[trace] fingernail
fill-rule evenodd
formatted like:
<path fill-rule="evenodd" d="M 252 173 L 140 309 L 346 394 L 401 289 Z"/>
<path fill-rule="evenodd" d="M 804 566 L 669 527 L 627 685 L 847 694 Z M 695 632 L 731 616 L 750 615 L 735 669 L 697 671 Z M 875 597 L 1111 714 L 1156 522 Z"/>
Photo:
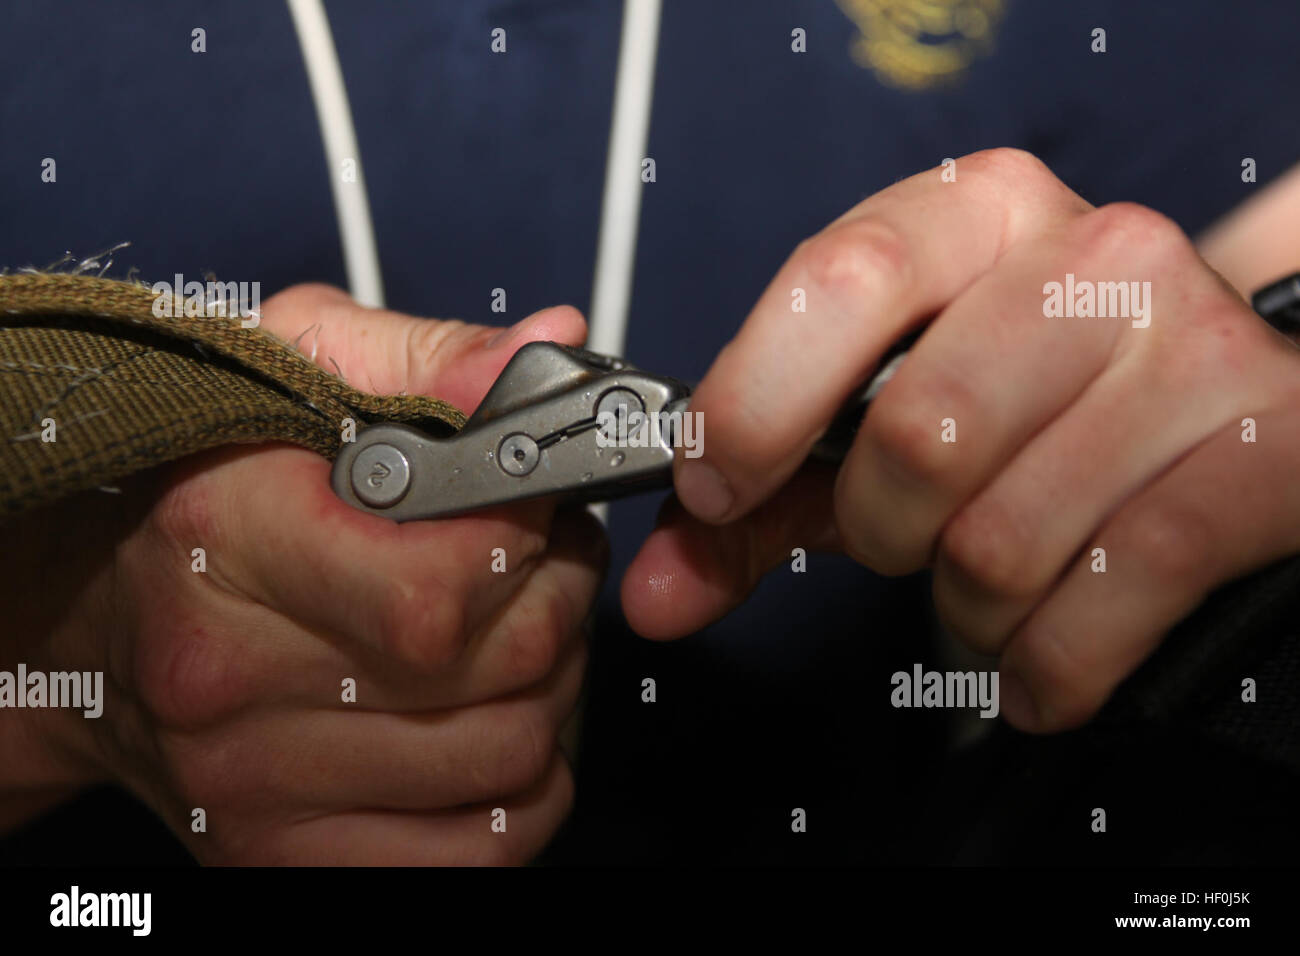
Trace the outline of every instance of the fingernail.
<path fill-rule="evenodd" d="M 686 508 L 695 515 L 706 520 L 721 520 L 731 508 L 734 502 L 734 495 L 725 478 L 709 464 L 701 460 L 687 459 L 678 473 L 675 484 L 678 497 Z"/>
<path fill-rule="evenodd" d="M 999 674 L 999 703 L 1001 711 L 1013 725 L 1020 729 L 1031 730 L 1039 726 L 1040 716 L 1034 699 L 1023 679 L 1012 670 L 1002 669 Z"/>

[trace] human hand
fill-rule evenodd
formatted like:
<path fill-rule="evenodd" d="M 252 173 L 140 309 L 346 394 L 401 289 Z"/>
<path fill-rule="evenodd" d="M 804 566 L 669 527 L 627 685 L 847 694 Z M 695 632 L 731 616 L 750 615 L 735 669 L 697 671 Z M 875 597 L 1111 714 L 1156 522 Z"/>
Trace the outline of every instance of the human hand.
<path fill-rule="evenodd" d="M 266 445 L 218 449 L 125 484 L 123 499 L 90 498 L 44 510 L 35 522 L 99 521 L 108 505 L 131 517 L 98 537 L 54 533 L 47 538 L 80 547 L 80 573 L 49 573 L 57 548 L 33 568 L 7 567 L 10 596 L 39 594 L 51 610 L 28 613 L 29 658 L 52 670 L 104 670 L 108 689 L 102 718 L 43 725 L 44 746 L 62 781 L 118 780 L 151 804 L 202 863 L 521 863 L 542 849 L 571 806 L 572 776 L 555 740 L 578 697 L 586 654 L 581 627 L 596 593 L 605 555 L 604 531 L 588 514 L 534 501 L 451 520 L 398 524 L 348 508 L 329 488 L 330 462 L 300 448 Z M 572 308 L 545 309 L 506 331 L 363 309 L 336 288 L 300 285 L 265 302 L 261 324 L 366 390 L 431 394 L 472 410 L 518 346 L 540 338 L 581 344 L 586 326 Z M 493 570 L 495 548 L 504 549 L 505 571 Z M 205 573 L 194 571 L 196 547 L 204 549 Z M 205 832 L 193 830 L 196 809 L 204 810 Z"/>
<path fill-rule="evenodd" d="M 691 407 L 707 424 L 703 458 L 675 461 L 677 495 L 623 580 L 623 603 L 631 625 L 647 637 L 679 637 L 727 613 L 794 547 L 841 549 L 879 573 L 896 576 L 932 566 L 935 605 L 946 626 L 975 649 L 1001 656 L 1001 711 L 1022 730 L 1053 731 L 1081 724 L 1211 589 L 1300 548 L 1300 356 L 1206 265 L 1175 223 L 1132 203 L 1092 208 L 1026 152 L 994 149 L 957 160 L 955 182 L 933 169 L 884 189 L 798 247 L 695 392 Z M 871 406 L 850 453 L 838 471 L 800 465 L 841 404 L 864 382 L 890 344 L 934 319 Z M 1102 318 L 1051 316 L 1050 286 L 1091 282 L 1109 304 L 1109 282 L 1136 293 L 1126 316 Z M 806 293 L 807 314 L 791 311 L 796 289 Z"/>

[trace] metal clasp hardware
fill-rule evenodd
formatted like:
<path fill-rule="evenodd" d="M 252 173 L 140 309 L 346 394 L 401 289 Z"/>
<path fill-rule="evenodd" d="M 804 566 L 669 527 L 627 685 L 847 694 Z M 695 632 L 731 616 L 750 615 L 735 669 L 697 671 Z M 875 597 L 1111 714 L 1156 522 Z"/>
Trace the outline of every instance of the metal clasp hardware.
<path fill-rule="evenodd" d="M 340 451 L 331 476 L 335 493 L 354 507 L 400 521 L 456 515 L 484 507 L 550 494 L 588 502 L 670 485 L 673 451 L 668 440 L 617 448 L 603 447 L 597 434 L 602 411 L 626 418 L 632 411 L 654 416 L 684 409 L 691 389 L 675 379 L 646 373 L 621 360 L 549 342 L 536 342 L 523 346 L 510 361 L 471 418 L 457 434 L 447 439 L 436 439 L 408 426 L 385 422 L 364 428 Z"/>

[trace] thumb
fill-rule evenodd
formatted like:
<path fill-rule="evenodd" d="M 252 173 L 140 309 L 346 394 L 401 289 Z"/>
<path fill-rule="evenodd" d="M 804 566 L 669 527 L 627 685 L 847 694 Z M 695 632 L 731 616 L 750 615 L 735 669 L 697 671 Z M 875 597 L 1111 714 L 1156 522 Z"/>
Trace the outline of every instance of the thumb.
<path fill-rule="evenodd" d="M 283 290 L 263 303 L 261 327 L 287 342 L 327 370 L 340 375 L 353 387 L 381 395 L 404 393 L 437 397 L 471 414 L 515 351 L 527 342 L 548 340 L 570 345 L 582 345 L 587 327 L 579 311 L 566 305 L 537 311 L 507 329 L 449 320 L 425 319 L 387 310 L 360 306 L 343 290 L 323 284 L 302 284 Z"/>
<path fill-rule="evenodd" d="M 805 466 L 779 492 L 754 511 L 726 525 L 707 525 L 689 514 L 674 496 L 666 500 L 657 524 L 626 572 L 620 589 L 625 618 L 636 633 L 651 639 L 674 639 L 692 633 L 717 620 L 742 603 L 768 571 L 791 559 L 792 549 L 839 550 L 839 541 L 833 514 L 834 468 L 816 464 Z"/>

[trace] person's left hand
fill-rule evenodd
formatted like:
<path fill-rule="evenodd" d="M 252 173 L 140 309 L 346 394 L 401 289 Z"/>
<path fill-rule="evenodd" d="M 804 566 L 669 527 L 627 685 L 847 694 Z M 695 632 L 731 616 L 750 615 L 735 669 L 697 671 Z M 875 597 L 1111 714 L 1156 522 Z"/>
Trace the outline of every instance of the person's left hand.
<path fill-rule="evenodd" d="M 1014 726 L 1038 732 L 1068 728 L 1086 721 L 1175 624 L 1220 584 L 1300 549 L 1300 353 L 1252 311 L 1202 259 L 1175 223 L 1132 203 L 1092 208 L 1030 154 L 1001 148 L 957 160 L 955 182 L 935 168 L 872 196 L 796 249 L 696 391 L 690 407 L 704 422 L 703 457 L 675 462 L 676 494 L 623 580 L 623 604 L 632 627 L 650 638 L 680 637 L 723 615 L 743 599 L 769 567 L 790 560 L 792 548 L 840 548 L 875 571 L 894 576 L 933 566 L 935 603 L 945 625 L 974 648 L 1001 656 L 1001 707 Z M 800 466 L 839 406 L 865 381 L 891 342 L 935 318 L 874 402 L 839 472 Z M 1049 283 L 1095 283 L 1108 305 L 1107 283 L 1151 283 L 1126 317 L 1061 317 L 1048 309 Z"/>

